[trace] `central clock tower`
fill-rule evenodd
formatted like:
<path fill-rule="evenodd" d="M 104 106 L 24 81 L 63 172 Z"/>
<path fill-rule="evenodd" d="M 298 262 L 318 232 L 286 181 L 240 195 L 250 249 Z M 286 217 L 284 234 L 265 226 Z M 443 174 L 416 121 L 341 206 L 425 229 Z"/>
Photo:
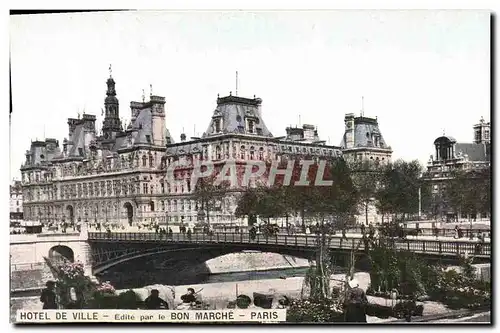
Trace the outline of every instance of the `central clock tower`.
<path fill-rule="evenodd" d="M 122 126 L 121 121 L 119 117 L 119 103 L 116 97 L 115 82 L 111 75 L 107 81 L 107 89 L 105 101 L 105 116 L 102 129 L 103 133 L 104 140 L 112 140 L 115 138 L 116 134 L 122 131 Z"/>

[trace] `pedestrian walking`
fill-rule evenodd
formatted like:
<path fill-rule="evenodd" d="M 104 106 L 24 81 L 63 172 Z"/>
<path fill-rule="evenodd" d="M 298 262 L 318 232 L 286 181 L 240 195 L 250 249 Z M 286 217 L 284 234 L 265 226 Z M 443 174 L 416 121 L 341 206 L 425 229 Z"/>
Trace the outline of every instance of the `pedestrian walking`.
<path fill-rule="evenodd" d="M 43 309 L 56 309 L 58 308 L 56 299 L 57 299 L 55 291 L 55 282 L 53 281 L 47 281 L 45 290 L 43 288 L 41 295 L 40 300 L 43 304 Z"/>
<path fill-rule="evenodd" d="M 152 289 L 154 290 L 151 290 L 150 296 L 147 297 L 144 302 L 145 302 L 146 309 L 169 309 L 168 303 L 166 301 L 159 297 L 159 291 L 156 289 Z"/>
<path fill-rule="evenodd" d="M 366 308 L 368 301 L 365 292 L 359 287 L 359 283 L 356 279 L 352 279 L 348 284 L 350 288 L 347 290 L 345 302 L 345 322 L 359 322 L 366 323 Z"/>

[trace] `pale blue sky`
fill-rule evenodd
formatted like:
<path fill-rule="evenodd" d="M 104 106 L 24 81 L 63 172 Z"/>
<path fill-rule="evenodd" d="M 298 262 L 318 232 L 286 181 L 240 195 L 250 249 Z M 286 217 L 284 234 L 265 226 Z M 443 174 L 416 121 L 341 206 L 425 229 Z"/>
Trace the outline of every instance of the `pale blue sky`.
<path fill-rule="evenodd" d="M 153 84 L 153 93 L 167 97 L 167 126 L 177 142 L 183 128 L 188 136 L 205 131 L 215 106 L 217 94 L 223 96 L 235 91 L 235 71 L 239 70 L 239 95 L 251 97 L 255 94 L 263 99 L 263 114 L 266 124 L 275 136 L 284 135 L 286 126 L 300 121 L 318 126 L 320 136 L 334 145 L 340 144 L 344 128 L 344 113 L 360 113 L 361 96 L 365 96 L 365 116 L 378 116 L 384 140 L 393 147 L 393 158 L 418 159 L 424 164 L 433 152 L 432 141 L 444 131 L 462 142 L 472 142 L 472 127 L 481 117 L 490 120 L 490 21 L 488 12 L 448 11 L 389 11 L 227 12 L 147 12 L 62 14 L 10 17 L 13 99 L 11 169 L 12 177 L 19 177 L 19 168 L 32 139 L 52 136 L 61 141 L 68 135 L 67 119 L 83 112 L 96 114 L 102 127 L 101 109 L 104 101 L 109 64 L 112 63 L 121 115 L 128 123 L 130 100 L 141 100 L 143 88 L 149 95 L 149 85 Z"/>

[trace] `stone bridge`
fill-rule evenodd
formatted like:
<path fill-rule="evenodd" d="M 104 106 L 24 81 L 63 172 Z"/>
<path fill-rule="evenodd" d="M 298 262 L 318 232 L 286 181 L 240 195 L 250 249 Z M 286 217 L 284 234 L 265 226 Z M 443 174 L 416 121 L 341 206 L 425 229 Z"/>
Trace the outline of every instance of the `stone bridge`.
<path fill-rule="evenodd" d="M 317 240 L 316 235 L 293 235 L 279 234 L 273 237 L 264 237 L 258 233 L 253 241 L 247 233 L 216 233 L 211 235 L 201 234 L 184 235 L 179 233 L 173 234 L 171 238 L 161 234 L 153 233 L 116 233 L 90 232 L 88 240 L 92 250 L 93 273 L 97 274 L 119 264 L 138 259 L 166 254 L 173 262 L 180 259 L 197 263 L 201 263 L 213 258 L 230 253 L 251 250 L 266 252 L 272 252 L 304 258 L 312 258 L 316 248 Z M 457 256 L 466 253 L 474 254 L 476 258 L 485 261 L 489 261 L 491 249 L 489 243 L 483 243 L 481 247 L 477 247 L 477 241 L 464 240 L 430 240 L 407 239 L 395 241 L 395 245 L 398 250 L 405 250 L 417 253 L 430 259 L 447 259 L 456 262 Z M 339 236 L 330 236 L 329 247 L 335 255 L 347 255 L 353 250 L 361 254 L 364 249 L 364 243 L 360 237 L 346 239 Z"/>
<path fill-rule="evenodd" d="M 91 258 L 92 258 L 90 245 L 88 242 L 88 234 L 75 232 L 73 233 L 59 233 L 37 234 L 24 234 L 10 235 L 10 265 L 11 271 L 15 271 L 32 270 L 38 267 L 43 266 L 45 262 L 44 258 L 51 258 L 56 260 L 62 257 L 71 261 L 81 261 L 85 266 L 87 274 L 91 274 L 92 265 Z"/>
<path fill-rule="evenodd" d="M 196 264 L 226 254 L 248 250 L 279 253 L 309 259 L 313 257 L 316 246 L 316 236 L 301 234 L 290 235 L 282 234 L 272 237 L 264 237 L 258 233 L 253 241 L 247 233 L 215 233 L 211 235 L 199 234 L 186 235 L 177 233 L 170 238 L 165 235 L 149 232 L 132 233 L 128 232 L 114 232 L 110 233 L 100 232 L 81 233 L 22 235 L 11 235 L 11 270 L 20 270 L 31 265 L 44 262 L 44 257 L 54 258 L 60 256 L 72 261 L 80 261 L 85 264 L 87 274 L 98 274 L 108 269 L 130 261 L 140 260 L 147 261 L 160 255 L 165 257 L 173 264 L 179 260 Z M 451 262 L 456 261 L 458 255 L 462 255 L 466 252 L 472 254 L 481 262 L 489 262 L 491 253 L 490 242 L 483 242 L 479 248 L 476 241 L 465 239 L 438 239 L 430 240 L 418 239 L 397 239 L 394 244 L 398 250 L 406 250 L 418 253 L 427 259 L 443 259 Z M 346 238 L 330 235 L 329 246 L 336 258 L 345 258 L 354 249 L 361 255 L 365 245 L 359 236 Z"/>

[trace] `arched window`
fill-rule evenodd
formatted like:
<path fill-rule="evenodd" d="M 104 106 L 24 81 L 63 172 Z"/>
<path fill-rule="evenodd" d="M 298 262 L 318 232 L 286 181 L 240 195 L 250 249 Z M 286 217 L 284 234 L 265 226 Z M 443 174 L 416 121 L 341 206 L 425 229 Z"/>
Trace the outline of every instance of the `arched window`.
<path fill-rule="evenodd" d="M 151 201 L 150 204 L 150 211 L 154 212 L 155 210 L 154 202 Z"/>
<path fill-rule="evenodd" d="M 252 161 L 255 157 L 255 153 L 254 148 L 252 145 L 250 148 L 250 158 Z"/>
<path fill-rule="evenodd" d="M 152 155 L 150 153 L 149 158 L 149 166 L 152 167 L 153 167 L 153 164 L 154 160 Z"/>
<path fill-rule="evenodd" d="M 145 155 L 143 155 L 142 160 L 142 166 L 145 167 L 146 167 L 147 159 Z"/>
<path fill-rule="evenodd" d="M 240 148 L 240 157 L 241 159 L 245 159 L 245 147 L 243 144 Z"/>
<path fill-rule="evenodd" d="M 216 160 L 220 160 L 221 158 L 221 148 L 220 146 L 216 146 Z"/>
<path fill-rule="evenodd" d="M 259 160 L 263 160 L 264 158 L 263 153 L 264 155 L 264 150 L 262 146 L 259 150 Z"/>

